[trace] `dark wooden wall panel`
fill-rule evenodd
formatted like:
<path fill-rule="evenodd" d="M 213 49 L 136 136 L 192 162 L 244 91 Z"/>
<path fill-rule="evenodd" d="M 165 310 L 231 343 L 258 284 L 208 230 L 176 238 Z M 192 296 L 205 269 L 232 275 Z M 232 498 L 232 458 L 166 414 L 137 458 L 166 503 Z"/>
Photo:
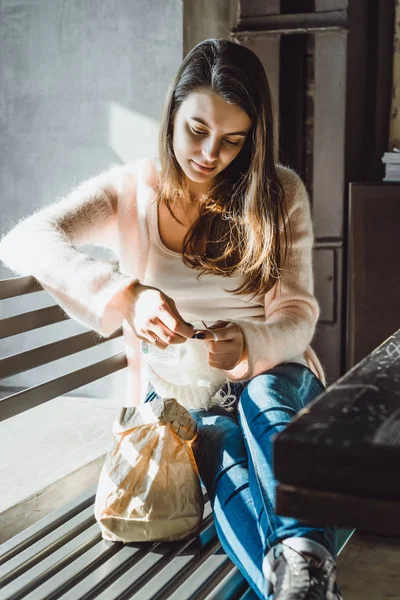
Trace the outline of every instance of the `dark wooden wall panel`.
<path fill-rule="evenodd" d="M 326 370 L 328 382 L 334 382 L 346 369 L 347 340 L 352 338 L 352 324 L 347 317 L 348 257 L 347 239 L 348 225 L 348 184 L 352 181 L 376 181 L 382 172 L 380 157 L 387 147 L 394 17 L 394 0 L 284 0 L 280 2 L 252 0 L 244 0 L 237 5 L 239 10 L 237 26 L 232 32 L 232 38 L 254 50 L 262 61 L 269 77 L 275 101 L 279 105 L 281 159 L 297 170 L 305 182 L 310 195 L 315 235 L 314 258 L 315 293 L 322 309 L 313 345 Z"/>
<path fill-rule="evenodd" d="M 263 15 L 274 14 L 280 14 L 280 0 L 241 0 L 239 3 L 240 16 L 242 17 Z"/>
<path fill-rule="evenodd" d="M 353 182 L 350 186 L 348 247 L 347 342 L 346 370 L 350 368 L 371 352 L 400 327 L 400 282 L 399 271 L 400 249 L 400 183 L 358 184 Z"/>
<path fill-rule="evenodd" d="M 304 138 L 305 129 L 306 97 L 305 91 L 307 48 L 307 35 L 288 35 L 281 37 L 280 89 L 280 108 L 281 114 L 280 125 L 281 163 L 290 165 L 304 180 L 305 168 L 304 162 L 305 156 L 305 146 L 306 142 Z"/>
<path fill-rule="evenodd" d="M 316 12 L 324 12 L 336 10 L 343 10 L 347 9 L 348 4 L 348 0 L 315 0 L 315 8 Z"/>

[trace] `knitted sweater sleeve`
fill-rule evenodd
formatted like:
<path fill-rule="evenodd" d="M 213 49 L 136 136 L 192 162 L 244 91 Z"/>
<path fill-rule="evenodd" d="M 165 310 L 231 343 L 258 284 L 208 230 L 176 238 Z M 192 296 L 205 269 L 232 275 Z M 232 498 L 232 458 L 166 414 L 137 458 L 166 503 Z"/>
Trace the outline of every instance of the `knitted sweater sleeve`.
<path fill-rule="evenodd" d="M 122 323 L 123 315 L 111 307 L 112 299 L 135 279 L 120 272 L 118 259 L 98 260 L 79 250 L 79 246 L 90 245 L 104 246 L 117 253 L 118 230 L 117 217 L 118 191 L 124 167 L 117 166 L 85 181 L 60 200 L 20 220 L 0 241 L 0 258 L 10 270 L 19 275 L 32 275 L 38 280 L 44 289 L 48 291 L 67 314 L 79 322 L 106 337 L 112 334 Z"/>
<path fill-rule="evenodd" d="M 236 321 L 241 328 L 245 337 L 247 357 L 232 370 L 227 372 L 228 377 L 233 380 L 247 379 L 263 372 L 282 362 L 287 361 L 303 353 L 308 347 L 313 337 L 319 314 L 319 306 L 313 292 L 312 250 L 314 237 L 308 196 L 303 182 L 292 170 L 281 168 L 283 185 L 287 201 L 288 213 L 286 220 L 290 222 L 291 241 L 280 280 L 264 297 L 265 320 L 240 320 Z"/>

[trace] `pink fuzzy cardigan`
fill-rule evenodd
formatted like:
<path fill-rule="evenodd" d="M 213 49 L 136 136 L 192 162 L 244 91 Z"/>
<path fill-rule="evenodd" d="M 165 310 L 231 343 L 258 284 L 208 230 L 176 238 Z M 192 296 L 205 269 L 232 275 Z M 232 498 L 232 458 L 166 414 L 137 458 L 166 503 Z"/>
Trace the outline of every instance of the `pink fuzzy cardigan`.
<path fill-rule="evenodd" d="M 134 405 L 142 401 L 147 383 L 141 375 L 141 358 L 140 343 L 121 313 L 111 307 L 112 299 L 133 281 L 143 279 L 149 243 L 146 213 L 148 203 L 156 196 L 159 177 L 157 162 L 151 159 L 144 159 L 132 164 L 114 167 L 84 182 L 65 197 L 21 220 L 0 242 L 0 259 L 13 271 L 21 275 L 33 275 L 52 296 L 69 316 L 105 337 L 110 336 L 122 323 L 128 366 L 128 383 L 125 405 Z M 249 356 L 226 375 L 233 381 L 249 378 L 303 353 L 310 368 L 326 384 L 322 365 L 310 345 L 319 315 L 319 306 L 313 294 L 312 252 L 313 233 L 308 196 L 300 178 L 290 169 L 279 166 L 278 170 L 289 202 L 288 210 L 293 240 L 281 280 L 265 296 L 265 320 L 251 319 L 238 322 L 244 332 Z M 76 248 L 90 244 L 104 246 L 113 250 L 118 258 L 114 260 L 96 260 Z"/>

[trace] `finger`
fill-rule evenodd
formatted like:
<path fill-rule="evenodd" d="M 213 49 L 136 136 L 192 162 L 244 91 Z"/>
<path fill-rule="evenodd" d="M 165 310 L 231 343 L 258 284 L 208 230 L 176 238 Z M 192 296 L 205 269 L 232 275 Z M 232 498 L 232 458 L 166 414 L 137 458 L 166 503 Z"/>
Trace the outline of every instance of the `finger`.
<path fill-rule="evenodd" d="M 209 355 L 208 363 L 210 367 L 217 368 L 221 370 L 230 370 L 236 366 L 236 362 L 234 358 L 233 358 L 231 354 L 225 354 L 223 355 L 219 355 L 215 358 L 213 355 Z"/>
<path fill-rule="evenodd" d="M 172 331 L 167 327 L 166 327 L 164 323 L 158 319 L 151 325 L 151 331 L 163 342 L 167 345 L 176 344 L 180 344 L 186 342 L 187 338 L 176 333 Z M 192 332 L 193 335 L 193 329 Z"/>
<path fill-rule="evenodd" d="M 230 322 L 224 321 L 218 321 L 209 326 L 206 324 L 204 320 L 202 320 L 202 322 L 204 326 L 204 331 L 210 333 L 215 341 L 219 341 L 219 335 L 217 331 L 214 330 L 219 329 L 226 326 Z M 207 335 L 205 339 L 211 339 Z"/>
<path fill-rule="evenodd" d="M 194 331 L 192 326 L 186 322 L 177 310 L 174 301 L 170 300 L 169 302 L 161 305 L 158 316 L 160 320 L 165 326 L 168 329 L 175 334 L 186 339 L 190 339 L 193 335 Z M 180 343 L 182 342 L 176 341 L 172 343 Z"/>
<path fill-rule="evenodd" d="M 225 327 L 229 325 L 230 323 L 229 321 L 225 321 L 219 320 L 210 325 L 207 325 L 202 321 L 206 328 L 209 329 L 216 329 Z"/>
<path fill-rule="evenodd" d="M 223 327 L 217 327 L 213 326 L 206 329 L 198 330 L 196 332 L 196 337 L 199 339 L 203 339 L 207 341 L 213 340 L 216 341 L 227 341 L 236 339 L 238 335 L 239 331 L 238 326 L 234 323 L 225 323 Z"/>
<path fill-rule="evenodd" d="M 219 342 L 211 341 L 207 341 L 206 339 L 205 344 L 207 349 L 210 354 L 216 355 L 227 354 L 231 353 L 232 345 L 232 341 L 217 341 Z"/>
<path fill-rule="evenodd" d="M 145 338 L 144 338 L 147 343 L 155 346 L 160 349 L 164 349 L 167 348 L 168 344 L 167 344 L 153 331 L 147 331 L 145 334 Z"/>
<path fill-rule="evenodd" d="M 213 339 L 217 341 L 218 339 L 218 334 L 215 330 L 214 332 L 213 329 L 217 329 L 220 327 L 224 327 L 224 325 L 227 325 L 227 321 L 218 321 L 212 325 L 207 325 L 207 324 L 202 318 L 201 322 L 203 323 L 204 327 L 204 331 L 209 331 L 213 337 Z"/>
<path fill-rule="evenodd" d="M 218 334 L 214 333 L 207 329 L 207 330 L 202 329 L 200 330 L 195 330 L 194 335 L 195 338 L 207 341 L 218 341 Z"/>
<path fill-rule="evenodd" d="M 206 338 L 203 339 L 209 340 L 213 340 L 214 342 L 218 342 L 220 338 L 219 339 L 219 335 L 217 331 L 209 330 L 211 329 L 207 329 L 203 331 L 206 333 Z"/>

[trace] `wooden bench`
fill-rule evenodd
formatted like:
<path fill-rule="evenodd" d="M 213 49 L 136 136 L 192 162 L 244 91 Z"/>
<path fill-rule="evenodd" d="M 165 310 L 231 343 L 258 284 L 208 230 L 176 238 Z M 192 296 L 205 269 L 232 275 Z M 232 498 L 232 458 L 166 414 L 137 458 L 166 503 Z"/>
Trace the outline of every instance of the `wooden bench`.
<path fill-rule="evenodd" d="M 277 511 L 283 514 L 307 520 L 311 523 L 323 522 L 329 524 L 354 527 L 368 533 L 396 537 L 400 536 L 400 479 L 398 475 L 400 459 L 400 330 L 398 330 L 336 382 L 323 394 L 297 415 L 289 425 L 274 441 L 274 470 L 279 483 L 277 490 Z"/>
<path fill-rule="evenodd" d="M 240 573 L 223 551 L 216 534 L 210 504 L 206 495 L 204 517 L 200 533 L 196 538 L 180 542 L 164 543 L 116 544 L 101 539 L 100 531 L 93 516 L 94 486 L 13 537 L 0 546 L 0 597 L 4 600 L 50 600 L 61 598 L 65 600 L 115 599 L 160 600 L 164 598 L 222 600 L 230 599 L 255 600 L 256 596 Z M 28 389 L 11 394 L 0 401 L 0 420 L 4 420 L 126 367 L 126 358 L 123 352 Z M 86 332 L 1 359 L 0 364 L 1 379 L 87 349 L 107 340 Z M 1 337 L 5 338 L 65 320 L 67 315 L 57 306 L 52 306 L 1 319 Z M 0 299 L 12 298 L 41 291 L 41 287 L 33 277 L 19 277 L 0 281 Z M 338 530 L 337 540 L 338 553 L 342 550 L 353 532 L 353 528 Z M 120 330 L 111 337 L 122 336 Z"/>

